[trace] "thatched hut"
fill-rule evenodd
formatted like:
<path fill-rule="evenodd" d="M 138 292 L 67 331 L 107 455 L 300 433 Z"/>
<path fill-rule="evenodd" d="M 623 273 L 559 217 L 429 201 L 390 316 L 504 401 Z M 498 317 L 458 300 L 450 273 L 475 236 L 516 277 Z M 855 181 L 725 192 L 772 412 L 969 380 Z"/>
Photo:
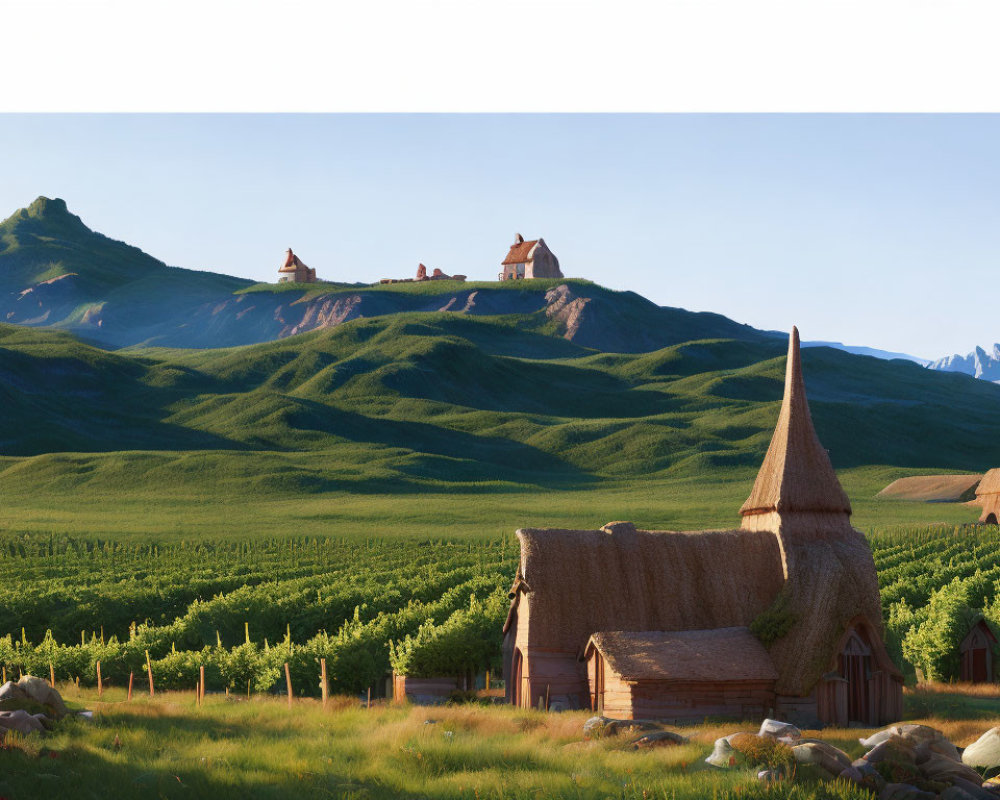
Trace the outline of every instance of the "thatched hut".
<path fill-rule="evenodd" d="M 887 655 L 882 639 L 881 608 L 873 558 L 862 534 L 850 526 L 851 506 L 813 429 L 801 371 L 798 332 L 793 329 L 789 345 L 784 400 L 771 444 L 742 514 L 740 529 L 690 532 L 643 531 L 626 522 L 610 523 L 597 531 L 520 529 L 521 558 L 503 634 L 508 700 L 518 706 L 558 703 L 560 707 L 612 709 L 622 717 L 653 716 L 669 719 L 698 719 L 721 713 L 758 716 L 773 714 L 803 722 L 880 724 L 900 718 L 902 676 Z"/>
<path fill-rule="evenodd" d="M 995 681 L 994 659 L 993 652 L 998 642 L 997 638 L 985 620 L 979 619 L 972 627 L 959 646 L 961 660 L 960 677 L 962 681 L 977 683 L 991 683 Z"/>
<path fill-rule="evenodd" d="M 1000 468 L 995 468 L 990 470 L 985 474 L 976 491 L 976 501 L 983 508 L 979 521 L 988 524 L 997 524 L 1000 519 Z"/>

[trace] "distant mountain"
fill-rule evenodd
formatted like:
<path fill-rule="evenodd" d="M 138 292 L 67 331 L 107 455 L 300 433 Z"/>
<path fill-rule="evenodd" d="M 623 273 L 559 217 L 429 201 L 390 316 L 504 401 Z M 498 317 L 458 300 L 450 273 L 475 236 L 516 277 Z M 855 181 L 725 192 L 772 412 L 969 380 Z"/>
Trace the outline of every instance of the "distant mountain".
<path fill-rule="evenodd" d="M 403 313 L 448 311 L 474 316 L 507 316 L 523 327 L 553 333 L 585 347 L 612 352 L 646 352 L 693 339 L 714 338 L 760 341 L 766 334 L 719 315 L 658 306 L 632 292 L 614 292 L 586 281 L 538 280 L 519 282 L 464 283 L 447 280 L 372 286 L 353 284 L 261 284 L 220 274 L 169 267 L 139 249 L 92 231 L 68 209 L 64 200 L 41 197 L 0 224 L 0 322 L 67 329 L 85 340 L 110 348 L 144 345 L 197 348 L 254 344 L 339 325 L 355 319 Z"/>
<path fill-rule="evenodd" d="M 829 347 L 858 355 L 865 355 L 886 360 L 900 359 L 914 362 L 923 366 L 927 366 L 931 363 L 929 360 L 903 353 L 888 351 L 862 346 L 849 346 L 839 342 L 821 341 L 802 342 L 802 347 L 816 347 L 820 346 Z"/>
<path fill-rule="evenodd" d="M 973 352 L 965 356 L 957 354 L 942 358 L 929 364 L 930 369 L 949 372 L 957 372 L 973 376 L 980 379 L 1000 383 L 1000 343 L 994 343 L 992 351 L 988 352 L 978 345 Z"/>

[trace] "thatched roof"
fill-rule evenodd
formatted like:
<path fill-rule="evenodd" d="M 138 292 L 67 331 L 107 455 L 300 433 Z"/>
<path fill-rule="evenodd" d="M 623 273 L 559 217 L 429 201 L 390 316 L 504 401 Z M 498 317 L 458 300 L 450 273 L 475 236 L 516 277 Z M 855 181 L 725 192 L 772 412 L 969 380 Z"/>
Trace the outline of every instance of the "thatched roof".
<path fill-rule="evenodd" d="M 827 512 L 852 514 L 851 505 L 836 476 L 827 453 L 817 438 L 811 418 L 801 368 L 799 336 L 797 329 L 793 327 L 789 342 L 783 403 L 770 445 L 749 497 L 740 510 L 744 516 L 774 512 Z"/>
<path fill-rule="evenodd" d="M 586 654 L 596 647 L 613 671 L 628 681 L 647 680 L 697 682 L 747 681 L 773 681 L 779 676 L 762 643 L 745 627 L 729 627 L 712 630 L 627 632 L 620 631 L 595 633 L 588 642 Z"/>
<path fill-rule="evenodd" d="M 745 626 L 770 605 L 782 586 L 784 576 L 778 540 L 771 532 L 742 531 L 660 532 L 636 530 L 631 523 L 612 523 L 600 530 L 557 530 L 522 529 L 517 532 L 521 543 L 520 572 L 513 588 L 515 605 L 526 592 L 530 605 L 529 643 L 547 649 L 580 654 L 592 634 L 600 630 L 636 631 L 691 630 Z"/>
<path fill-rule="evenodd" d="M 1000 468 L 995 468 L 988 471 L 982 479 L 976 492 L 977 497 L 989 494 L 1000 494 Z"/>

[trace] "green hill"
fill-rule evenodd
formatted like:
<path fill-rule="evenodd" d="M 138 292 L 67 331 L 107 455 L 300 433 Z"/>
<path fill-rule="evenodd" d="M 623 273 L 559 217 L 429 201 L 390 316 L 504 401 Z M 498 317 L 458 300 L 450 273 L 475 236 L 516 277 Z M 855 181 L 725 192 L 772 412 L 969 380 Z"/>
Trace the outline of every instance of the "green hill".
<path fill-rule="evenodd" d="M 53 465 L 94 485 L 108 469 L 111 491 L 123 456 L 51 456 L 56 453 L 118 454 L 122 451 L 145 451 L 127 457 L 131 482 L 163 481 L 163 472 L 138 467 L 173 462 L 179 482 L 203 480 L 189 467 L 231 460 L 232 466 L 211 470 L 220 480 L 235 470 L 234 481 L 281 472 L 281 480 L 255 479 L 268 492 L 379 491 L 481 482 L 540 487 L 579 486 L 611 479 L 682 478 L 757 467 L 766 449 L 782 392 L 784 342 L 700 340 L 641 354 L 607 354 L 584 348 L 550 333 L 527 330 L 508 319 L 442 314 L 392 314 L 255 346 L 214 350 L 151 349 L 111 353 L 81 343 L 67 334 L 7 325 L 0 326 L 0 385 L 5 413 L 0 421 L 0 451 L 17 458 L 0 479 L 53 481 Z M 997 462 L 1000 437 L 1000 386 L 899 361 L 887 362 L 825 348 L 809 348 L 802 353 L 817 430 L 838 469 L 875 465 L 929 469 L 984 470 Z"/>

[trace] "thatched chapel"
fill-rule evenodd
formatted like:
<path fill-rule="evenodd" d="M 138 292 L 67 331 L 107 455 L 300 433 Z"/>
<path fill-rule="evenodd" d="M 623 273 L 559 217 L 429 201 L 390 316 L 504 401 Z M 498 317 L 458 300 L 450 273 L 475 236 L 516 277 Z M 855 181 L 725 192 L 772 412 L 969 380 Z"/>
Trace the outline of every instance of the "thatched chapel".
<path fill-rule="evenodd" d="M 805 724 L 881 724 L 899 719 L 902 709 L 902 676 L 884 649 L 879 591 L 872 554 L 862 534 L 850 526 L 851 505 L 813 428 L 802 377 L 798 331 L 793 328 L 789 343 L 784 398 L 773 438 L 749 497 L 742 507 L 740 529 L 684 532 L 638 530 L 630 522 L 611 522 L 599 530 L 519 529 L 521 555 L 504 632 L 504 668 L 508 699 L 514 705 L 595 709 L 613 717 L 696 720 L 709 716 L 776 716 Z"/>
<path fill-rule="evenodd" d="M 1000 519 L 1000 469 L 996 468 L 988 471 L 984 476 L 976 490 L 976 501 L 983 509 L 979 521 L 988 524 L 997 524 Z"/>

